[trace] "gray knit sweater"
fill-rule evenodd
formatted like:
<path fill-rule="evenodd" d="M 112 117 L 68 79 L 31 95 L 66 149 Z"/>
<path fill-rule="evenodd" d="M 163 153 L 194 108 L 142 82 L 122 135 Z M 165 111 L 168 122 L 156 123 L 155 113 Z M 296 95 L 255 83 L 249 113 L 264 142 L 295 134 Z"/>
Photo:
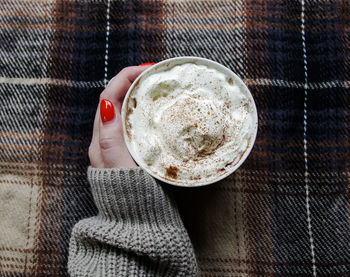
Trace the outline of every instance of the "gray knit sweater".
<path fill-rule="evenodd" d="M 88 167 L 88 178 L 91 185 L 94 199 L 99 212 L 97 216 L 81 220 L 74 226 L 70 242 L 68 269 L 71 276 L 198 276 L 197 265 L 192 245 L 180 217 L 176 206 L 162 186 L 143 170 L 139 168 L 131 169 L 99 169 Z"/>

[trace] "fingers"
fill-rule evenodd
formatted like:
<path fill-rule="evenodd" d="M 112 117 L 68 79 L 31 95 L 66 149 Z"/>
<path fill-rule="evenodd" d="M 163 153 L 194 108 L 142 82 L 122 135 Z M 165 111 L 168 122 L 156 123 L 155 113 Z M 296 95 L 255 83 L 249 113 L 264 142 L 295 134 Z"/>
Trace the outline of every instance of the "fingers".
<path fill-rule="evenodd" d="M 97 111 L 95 115 L 93 126 L 93 131 L 91 144 L 93 144 L 93 143 L 98 141 L 99 133 L 99 126 L 100 114 L 99 110 L 100 112 L 100 104 L 98 104 Z"/>
<path fill-rule="evenodd" d="M 120 112 L 123 100 L 129 88 L 136 78 L 145 70 L 150 66 L 130 66 L 119 72 L 115 77 L 111 79 L 108 85 L 100 95 L 100 102 L 95 116 L 92 140 L 89 149 L 89 155 L 91 166 L 100 168 L 105 167 L 111 168 L 114 167 L 133 167 L 137 166 L 131 157 L 124 142 L 122 130 L 122 125 Z M 109 101 L 101 101 L 104 99 Z"/>
<path fill-rule="evenodd" d="M 122 103 L 126 93 L 131 85 L 138 76 L 150 66 L 131 66 L 125 68 L 119 72 L 116 76 L 112 78 L 105 90 L 101 93 L 100 100 L 107 99 L 111 101 L 119 114 L 120 112 Z"/>
<path fill-rule="evenodd" d="M 124 142 L 122 130 L 122 126 L 121 115 L 115 111 L 112 102 L 105 99 L 103 99 L 100 104 L 100 110 L 99 133 L 99 143 L 102 159 L 103 159 L 104 167 L 108 168 L 119 167 L 135 167 L 137 166 L 131 157 Z"/>
<path fill-rule="evenodd" d="M 100 107 L 100 103 L 97 108 L 97 112 L 96 112 L 94 120 L 92 137 L 88 152 L 88 154 L 90 161 L 91 166 L 94 167 L 98 168 L 103 167 L 103 162 L 101 158 L 100 150 L 99 145 L 99 129 L 100 111 L 99 113 Z"/>

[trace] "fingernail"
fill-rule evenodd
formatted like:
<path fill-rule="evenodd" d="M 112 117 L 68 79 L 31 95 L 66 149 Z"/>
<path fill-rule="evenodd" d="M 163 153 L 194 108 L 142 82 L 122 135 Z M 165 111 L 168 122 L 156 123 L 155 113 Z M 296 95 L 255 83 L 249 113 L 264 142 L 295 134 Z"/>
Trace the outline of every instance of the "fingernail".
<path fill-rule="evenodd" d="M 114 107 L 111 101 L 110 101 L 106 99 L 102 99 L 102 100 L 100 104 L 100 111 L 101 119 L 103 123 L 107 122 L 113 119 L 114 117 Z"/>
<path fill-rule="evenodd" d="M 138 66 L 151 66 L 155 64 L 156 63 L 143 63 Z"/>

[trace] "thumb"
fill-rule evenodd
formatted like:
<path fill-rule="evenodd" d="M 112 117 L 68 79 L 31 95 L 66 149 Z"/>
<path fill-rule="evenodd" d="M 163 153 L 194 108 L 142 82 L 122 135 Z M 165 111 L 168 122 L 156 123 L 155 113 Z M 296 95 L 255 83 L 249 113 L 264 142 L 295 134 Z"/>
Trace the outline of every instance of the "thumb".
<path fill-rule="evenodd" d="M 99 138 L 99 144 L 102 158 L 105 168 L 124 167 L 135 167 L 136 165 L 134 161 L 130 155 L 124 142 L 121 116 L 119 112 L 120 111 L 116 111 L 112 102 L 106 99 L 102 99 L 100 106 Z"/>

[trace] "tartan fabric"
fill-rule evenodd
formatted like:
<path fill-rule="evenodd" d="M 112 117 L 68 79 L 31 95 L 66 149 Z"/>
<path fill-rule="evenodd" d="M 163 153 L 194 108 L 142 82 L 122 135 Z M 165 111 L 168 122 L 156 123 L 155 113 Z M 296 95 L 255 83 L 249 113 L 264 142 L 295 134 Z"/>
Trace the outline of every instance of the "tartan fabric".
<path fill-rule="evenodd" d="M 225 64 L 245 80 L 255 99 L 259 116 L 258 134 L 253 151 L 239 170 L 221 182 L 204 188 L 194 189 L 173 188 L 186 226 L 194 245 L 202 276 L 350 276 L 350 74 L 350 7 L 347 1 L 336 0 L 310 1 L 227 1 L 194 0 L 190 1 L 102 1 L 0 0 L 0 94 L 0 275 L 5 276 L 67 276 L 67 251 L 71 229 L 78 220 L 97 213 L 85 175 L 88 164 L 87 151 L 91 136 L 93 119 L 99 96 L 108 80 L 124 67 L 145 62 L 156 62 L 170 57 L 192 55 L 209 58 Z"/>

